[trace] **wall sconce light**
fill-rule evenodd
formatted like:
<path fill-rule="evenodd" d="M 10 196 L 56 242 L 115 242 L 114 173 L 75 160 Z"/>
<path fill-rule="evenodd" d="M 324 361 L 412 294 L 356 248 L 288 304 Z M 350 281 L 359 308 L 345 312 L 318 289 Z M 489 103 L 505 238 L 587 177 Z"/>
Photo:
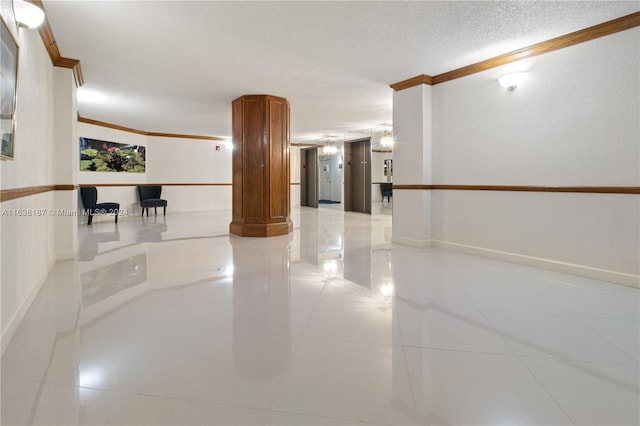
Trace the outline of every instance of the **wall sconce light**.
<path fill-rule="evenodd" d="M 37 6 L 29 2 L 22 0 L 13 0 L 16 21 L 23 26 L 30 28 L 36 28 L 44 22 L 45 14 L 43 10 Z"/>
<path fill-rule="evenodd" d="M 384 148 L 392 148 L 395 142 L 392 134 L 390 130 L 385 130 L 381 139 L 380 140 L 381 146 Z"/>
<path fill-rule="evenodd" d="M 515 90 L 517 86 L 521 84 L 524 80 L 527 75 L 523 72 L 514 72 L 501 75 L 498 79 L 498 81 L 501 86 L 506 88 L 510 91 Z"/>

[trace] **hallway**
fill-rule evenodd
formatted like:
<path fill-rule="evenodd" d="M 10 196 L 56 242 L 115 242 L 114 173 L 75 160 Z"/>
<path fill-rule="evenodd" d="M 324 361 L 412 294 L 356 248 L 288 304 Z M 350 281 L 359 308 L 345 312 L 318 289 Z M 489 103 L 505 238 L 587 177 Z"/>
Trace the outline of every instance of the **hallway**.
<path fill-rule="evenodd" d="M 80 227 L 80 260 L 57 263 L 2 358 L 2 424 L 118 425 L 137 424 L 196 425 L 330 425 L 395 424 L 551 425 L 588 424 L 629 425 L 640 423 L 640 290 L 440 249 L 418 249 L 391 243 L 391 215 L 370 215 L 304 207 L 292 209 L 293 234 L 265 239 L 235 237 L 228 234 L 230 212 L 176 213 L 161 217 L 123 217 L 118 225 L 108 220 Z"/>

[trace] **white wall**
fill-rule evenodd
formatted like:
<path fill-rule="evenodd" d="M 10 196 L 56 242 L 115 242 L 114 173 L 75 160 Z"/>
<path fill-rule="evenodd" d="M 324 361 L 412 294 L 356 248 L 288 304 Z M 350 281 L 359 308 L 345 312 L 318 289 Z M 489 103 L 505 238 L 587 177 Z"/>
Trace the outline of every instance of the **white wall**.
<path fill-rule="evenodd" d="M 77 141 L 77 104 L 75 79 L 72 71 L 66 68 L 56 67 L 54 71 L 54 127 L 55 147 L 52 158 L 54 162 L 54 183 L 62 185 L 74 185 L 78 182 L 79 162 L 79 147 Z M 56 225 L 55 233 L 56 237 L 56 260 L 74 259 L 78 246 L 78 217 L 74 215 L 56 215 L 55 221 Z M 57 210 L 73 211 L 77 209 L 77 191 L 56 191 L 55 196 Z"/>
<path fill-rule="evenodd" d="M 393 103 L 394 131 L 396 141 L 393 154 L 394 166 L 394 184 L 431 184 L 432 164 L 432 86 L 420 85 L 393 93 Z M 428 247 L 431 242 L 431 191 L 402 191 L 394 190 L 393 199 L 393 242 L 420 247 Z"/>
<path fill-rule="evenodd" d="M 0 162 L 0 188 L 7 189 L 55 184 L 52 158 L 54 145 L 53 116 L 54 84 L 53 67 L 37 31 L 23 28 L 14 32 L 20 48 L 19 55 L 17 112 L 17 127 L 15 137 L 15 159 Z M 0 256 L 1 260 L 0 287 L 1 311 L 1 346 L 4 350 L 45 279 L 55 260 L 55 218 L 47 214 L 39 217 L 1 216 L 1 243 Z M 54 209 L 56 205 L 54 191 L 3 202 L 0 206 L 3 211 L 18 209 Z M 3 13 L 3 18 L 11 23 Z"/>
<path fill-rule="evenodd" d="M 218 186 L 163 186 L 162 197 L 168 200 L 167 213 L 227 209 L 231 209 L 231 164 L 232 152 L 225 149 L 223 142 L 195 139 L 148 136 L 85 123 L 78 123 L 78 136 L 129 144 L 136 144 L 146 147 L 146 173 L 79 172 L 79 184 L 128 184 L 132 186 L 110 187 L 98 187 L 99 201 L 112 201 L 119 202 L 122 209 L 126 209 L 129 215 L 140 215 L 140 209 L 136 185 L 149 183 L 168 184 L 192 184 L 196 183 L 223 184 Z M 109 216 L 94 216 L 94 220 L 114 220 Z"/>
<path fill-rule="evenodd" d="M 640 29 L 636 28 L 512 64 L 433 86 L 433 184 L 446 184 L 568 186 L 640 186 L 640 43 Z M 640 285 L 640 196 L 558 193 L 537 193 L 450 191 L 432 191 L 432 239 L 439 245 L 492 255 L 499 252 L 511 260 L 532 263 L 531 258 L 537 258 L 536 264 L 633 285 Z M 499 75 L 514 69 L 527 69 L 527 80 L 512 93 L 502 88 L 496 82 Z"/>
<path fill-rule="evenodd" d="M 433 86 L 433 157 L 433 183 L 459 184 L 564 185 L 638 185 L 640 181 L 639 154 L 640 129 L 638 122 L 640 95 L 639 80 L 640 70 L 640 29 L 636 28 L 532 58 L 517 64 L 512 64 Z M 527 69 L 527 80 L 511 93 L 498 85 L 497 78 L 509 69 Z"/>
<path fill-rule="evenodd" d="M 223 143 L 219 141 L 158 137 L 149 137 L 147 153 L 147 165 L 148 183 L 209 183 L 232 184 L 232 152 L 225 149 Z M 169 204 L 168 211 L 175 212 L 232 209 L 232 188 L 229 184 L 225 186 L 163 186 L 163 198 L 167 199 Z"/>

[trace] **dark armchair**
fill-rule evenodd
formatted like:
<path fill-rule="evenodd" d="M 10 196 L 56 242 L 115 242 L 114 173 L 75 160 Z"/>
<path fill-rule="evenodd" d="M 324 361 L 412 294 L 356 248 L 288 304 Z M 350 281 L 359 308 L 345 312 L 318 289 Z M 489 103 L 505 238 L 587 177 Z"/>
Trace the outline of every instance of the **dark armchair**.
<path fill-rule="evenodd" d="M 156 215 L 157 215 L 157 207 L 164 207 L 164 215 L 166 215 L 167 200 L 161 199 L 162 186 L 138 186 L 137 188 L 143 215 L 146 208 L 147 217 L 149 213 L 148 210 L 152 206 Z"/>
<path fill-rule="evenodd" d="M 93 214 L 115 214 L 115 223 L 117 223 L 120 207 L 119 203 L 113 202 L 97 203 L 97 188 L 92 186 L 90 187 L 81 187 L 80 192 L 85 211 L 88 215 L 88 225 L 92 225 Z"/>
<path fill-rule="evenodd" d="M 386 198 L 389 203 L 392 196 L 392 183 L 381 183 L 380 186 L 382 197 L 383 203 L 384 201 L 385 196 Z"/>

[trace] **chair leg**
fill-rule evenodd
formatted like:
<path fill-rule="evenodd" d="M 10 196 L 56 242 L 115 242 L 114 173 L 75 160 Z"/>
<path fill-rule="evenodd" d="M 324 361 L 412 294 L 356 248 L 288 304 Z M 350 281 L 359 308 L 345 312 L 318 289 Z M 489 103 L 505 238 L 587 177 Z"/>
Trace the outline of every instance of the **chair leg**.
<path fill-rule="evenodd" d="M 115 222 L 117 225 L 118 221 L 118 212 L 116 212 L 115 217 Z"/>
<path fill-rule="evenodd" d="M 166 206 L 164 206 L 163 215 L 166 216 Z"/>
<path fill-rule="evenodd" d="M 149 209 L 147 206 L 146 211 L 146 215 L 148 218 L 149 214 Z"/>
<path fill-rule="evenodd" d="M 157 207 L 154 207 L 154 212 L 157 217 Z"/>
<path fill-rule="evenodd" d="M 92 221 L 93 217 L 91 213 L 89 213 L 88 218 L 88 225 L 91 225 L 92 223 Z"/>

